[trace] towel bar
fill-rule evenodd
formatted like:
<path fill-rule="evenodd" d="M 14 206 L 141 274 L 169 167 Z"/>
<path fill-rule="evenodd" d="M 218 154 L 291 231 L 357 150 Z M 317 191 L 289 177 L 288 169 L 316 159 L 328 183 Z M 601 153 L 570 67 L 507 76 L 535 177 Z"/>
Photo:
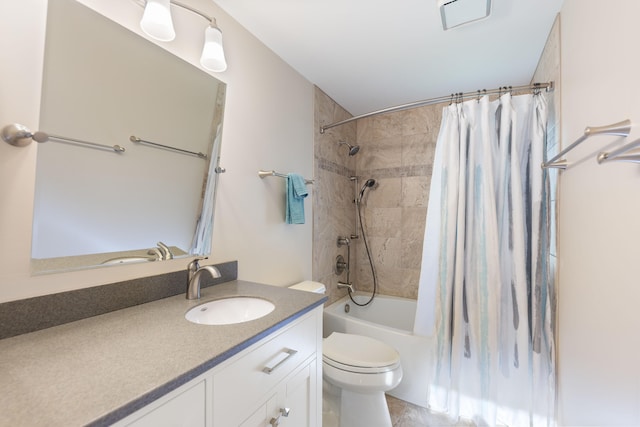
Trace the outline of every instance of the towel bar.
<path fill-rule="evenodd" d="M 277 172 L 274 170 L 264 171 L 266 170 L 259 170 L 258 172 L 258 176 L 262 179 L 269 176 L 274 176 L 283 178 L 287 178 L 287 176 L 288 175 Z M 305 179 L 305 183 L 308 185 L 314 183 L 314 180 Z"/>
<path fill-rule="evenodd" d="M 640 138 L 630 143 L 611 152 L 600 152 L 597 158 L 597 162 L 600 164 L 607 162 L 614 161 L 630 162 L 635 163 L 640 163 L 640 153 L 635 152 L 628 153 L 640 147 Z"/>
<path fill-rule="evenodd" d="M 626 137 L 629 135 L 631 128 L 631 121 L 627 119 L 623 121 L 609 125 L 594 127 L 586 127 L 582 136 L 580 137 L 570 145 L 555 156 L 541 165 L 542 168 L 548 168 L 567 169 L 568 163 L 562 157 L 567 153 L 590 137 L 596 135 L 612 135 Z"/>
<path fill-rule="evenodd" d="M 117 153 L 121 153 L 125 152 L 125 148 L 119 145 L 110 146 L 73 138 L 49 134 L 42 131 L 31 132 L 28 128 L 20 124 L 15 123 L 3 127 L 1 132 L 3 140 L 9 144 L 19 147 L 24 147 L 31 143 L 32 140 L 41 143 L 49 141 L 56 141 L 69 142 L 104 149 L 112 150 Z"/>

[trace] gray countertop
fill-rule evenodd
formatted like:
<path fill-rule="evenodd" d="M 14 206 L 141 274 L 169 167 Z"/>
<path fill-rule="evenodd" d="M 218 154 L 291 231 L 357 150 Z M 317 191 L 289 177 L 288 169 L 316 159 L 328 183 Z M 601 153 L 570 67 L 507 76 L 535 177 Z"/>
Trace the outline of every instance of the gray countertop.
<path fill-rule="evenodd" d="M 232 281 L 203 289 L 201 300 L 190 301 L 179 295 L 23 335 L 0 340 L 0 426 L 43 426 L 108 425 L 122 418 L 208 370 L 289 322 L 323 303 L 324 295 L 241 281 Z M 234 325 L 215 326 L 194 324 L 185 320 L 183 315 L 194 306 L 211 300 L 237 295 L 262 297 L 274 303 L 276 307 L 273 312 L 259 319 Z"/>

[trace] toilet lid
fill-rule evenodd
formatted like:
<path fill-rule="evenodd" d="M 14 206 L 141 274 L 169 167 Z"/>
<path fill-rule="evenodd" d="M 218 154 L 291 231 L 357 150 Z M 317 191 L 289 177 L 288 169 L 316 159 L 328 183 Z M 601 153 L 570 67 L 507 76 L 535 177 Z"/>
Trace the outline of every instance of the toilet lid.
<path fill-rule="evenodd" d="M 400 355 L 394 348 L 378 340 L 369 337 L 357 335 L 334 332 L 331 335 L 323 340 L 323 356 L 344 365 L 366 368 L 373 368 L 386 367 L 399 364 L 400 359 Z"/>

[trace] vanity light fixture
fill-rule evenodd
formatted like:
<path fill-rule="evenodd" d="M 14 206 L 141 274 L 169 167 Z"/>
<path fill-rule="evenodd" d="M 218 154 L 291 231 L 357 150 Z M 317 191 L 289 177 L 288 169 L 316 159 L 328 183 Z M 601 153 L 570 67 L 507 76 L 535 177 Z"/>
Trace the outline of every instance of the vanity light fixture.
<path fill-rule="evenodd" d="M 140 24 L 141 28 L 144 33 L 157 40 L 167 42 L 174 40 L 176 34 L 174 28 L 170 8 L 170 0 L 146 0 L 144 11 Z"/>
<path fill-rule="evenodd" d="M 204 44 L 200 61 L 201 65 L 206 69 L 215 72 L 221 72 L 226 70 L 227 66 L 222 43 L 222 32 L 217 26 L 215 18 L 208 16 L 201 12 L 185 4 L 172 0 L 146 0 L 144 11 L 140 24 L 141 28 L 145 34 L 157 40 L 165 42 L 171 41 L 176 37 L 171 15 L 170 6 L 173 5 L 183 8 L 200 16 L 209 21 L 209 25 L 205 28 Z"/>
<path fill-rule="evenodd" d="M 470 23 L 478 21 L 486 18 L 490 16 L 492 5 L 492 0 L 436 0 L 440 13 L 443 29 L 447 30 Z"/>

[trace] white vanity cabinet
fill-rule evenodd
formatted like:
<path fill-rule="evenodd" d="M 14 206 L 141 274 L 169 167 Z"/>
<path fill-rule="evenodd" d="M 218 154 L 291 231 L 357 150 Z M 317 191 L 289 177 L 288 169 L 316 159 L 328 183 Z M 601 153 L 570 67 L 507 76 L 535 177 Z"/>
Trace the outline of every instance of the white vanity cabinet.
<path fill-rule="evenodd" d="M 320 306 L 283 327 L 215 367 L 117 423 L 117 426 L 226 427 L 268 427 L 272 426 L 291 427 L 321 427 L 322 374 L 321 370 L 322 362 L 315 359 L 321 357 L 322 323 L 322 307 Z"/>
<path fill-rule="evenodd" d="M 238 424 L 237 420 L 247 415 L 253 409 L 252 405 L 235 413 L 223 410 L 218 412 L 219 419 L 214 412 L 214 425 L 237 425 L 241 427 L 288 426 L 292 427 L 303 426 L 321 426 L 321 420 L 318 415 L 321 411 L 320 401 L 314 406 L 318 393 L 315 388 L 317 384 L 314 372 L 316 365 L 315 360 L 302 366 L 293 373 L 270 394 L 262 401 L 257 404 L 257 408 Z"/>
<path fill-rule="evenodd" d="M 115 425 L 121 426 L 144 427 L 175 427 L 179 426 L 190 427 L 206 427 L 206 402 L 205 398 L 206 394 L 206 381 L 201 379 L 195 384 L 189 383 L 128 417 Z"/>

